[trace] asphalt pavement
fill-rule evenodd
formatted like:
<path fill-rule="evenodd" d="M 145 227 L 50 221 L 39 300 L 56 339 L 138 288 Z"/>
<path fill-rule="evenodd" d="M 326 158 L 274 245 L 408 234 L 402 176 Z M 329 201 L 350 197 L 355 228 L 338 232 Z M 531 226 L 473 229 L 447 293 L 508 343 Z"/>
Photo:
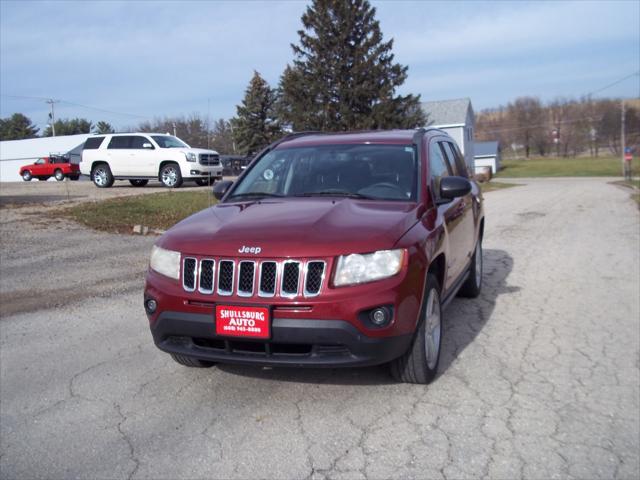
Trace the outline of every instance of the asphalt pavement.
<path fill-rule="evenodd" d="M 484 290 L 479 300 L 455 299 L 447 309 L 439 377 L 429 387 L 395 383 L 383 367 L 341 370 L 265 369 L 233 366 L 188 370 L 154 347 L 142 307 L 143 275 L 154 238 L 96 233 L 64 220 L 51 220 L 28 207 L 0 208 L 0 475 L 2 479 L 139 478 L 276 478 L 280 479 L 481 478 L 607 478 L 636 479 L 640 477 L 640 215 L 627 190 L 600 179 L 517 179 L 522 186 L 487 193 L 484 251 Z"/>

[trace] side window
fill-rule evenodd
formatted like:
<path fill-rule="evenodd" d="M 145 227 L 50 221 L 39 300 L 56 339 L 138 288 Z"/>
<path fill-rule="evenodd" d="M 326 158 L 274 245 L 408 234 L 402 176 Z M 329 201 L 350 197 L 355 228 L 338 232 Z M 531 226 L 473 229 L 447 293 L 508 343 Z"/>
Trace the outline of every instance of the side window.
<path fill-rule="evenodd" d="M 444 147 L 445 145 L 445 150 L 452 166 L 455 164 L 454 170 L 457 171 L 456 175 L 468 177 L 467 171 L 467 167 L 463 158 L 457 146 L 450 142 L 443 142 Z"/>
<path fill-rule="evenodd" d="M 86 149 L 98 149 L 102 143 L 105 137 L 91 137 L 86 140 L 84 145 L 83 148 Z"/>
<path fill-rule="evenodd" d="M 42 158 L 38 159 L 35 163 L 35 165 L 40 165 L 45 164 L 45 160 Z"/>
<path fill-rule="evenodd" d="M 130 147 L 128 148 L 135 149 L 144 149 L 143 145 L 146 143 L 151 145 L 151 141 L 146 138 L 147 137 L 137 136 L 132 136 L 131 139 Z"/>
<path fill-rule="evenodd" d="M 437 197 L 440 187 L 440 179 L 443 177 L 452 175 L 452 170 L 440 147 L 438 142 L 432 141 L 429 148 L 429 164 L 430 176 L 434 190 L 434 193 Z"/>
<path fill-rule="evenodd" d="M 108 145 L 108 149 L 126 149 L 130 148 L 130 142 L 133 137 L 129 136 L 113 136 L 111 140 Z"/>

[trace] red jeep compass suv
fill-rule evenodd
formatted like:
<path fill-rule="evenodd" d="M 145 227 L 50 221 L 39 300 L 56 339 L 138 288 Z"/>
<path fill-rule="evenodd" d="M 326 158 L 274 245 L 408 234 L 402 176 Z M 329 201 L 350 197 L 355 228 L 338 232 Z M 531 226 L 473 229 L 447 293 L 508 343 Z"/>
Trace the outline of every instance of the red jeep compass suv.
<path fill-rule="evenodd" d="M 401 382 L 428 383 L 437 373 L 442 337 L 442 309 L 458 292 L 471 298 L 479 295 L 482 278 L 482 239 L 484 220 L 482 198 L 478 186 L 468 178 L 465 162 L 452 138 L 436 129 L 334 134 L 308 133 L 289 135 L 262 151 L 235 183 L 221 182 L 213 190 L 221 202 L 180 222 L 160 237 L 153 248 L 144 293 L 144 305 L 156 345 L 184 366 L 206 367 L 218 362 L 274 366 L 329 367 L 375 365 L 390 362 L 392 375 Z"/>

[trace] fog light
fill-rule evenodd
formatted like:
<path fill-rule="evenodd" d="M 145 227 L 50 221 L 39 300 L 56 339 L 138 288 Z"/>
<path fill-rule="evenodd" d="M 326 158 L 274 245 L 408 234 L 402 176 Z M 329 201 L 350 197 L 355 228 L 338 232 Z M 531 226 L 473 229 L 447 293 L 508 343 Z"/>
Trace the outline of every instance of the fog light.
<path fill-rule="evenodd" d="M 147 313 L 152 314 L 156 311 L 157 307 L 157 302 L 153 299 L 148 299 L 145 303 L 145 308 L 147 312 Z"/>
<path fill-rule="evenodd" d="M 200 173 L 199 171 L 195 170 L 191 170 L 190 173 L 192 175 L 199 175 Z"/>
<path fill-rule="evenodd" d="M 388 323 L 390 315 L 388 309 L 381 307 L 383 308 L 377 308 L 371 311 L 370 316 L 371 321 L 374 325 L 378 326 L 382 326 Z"/>

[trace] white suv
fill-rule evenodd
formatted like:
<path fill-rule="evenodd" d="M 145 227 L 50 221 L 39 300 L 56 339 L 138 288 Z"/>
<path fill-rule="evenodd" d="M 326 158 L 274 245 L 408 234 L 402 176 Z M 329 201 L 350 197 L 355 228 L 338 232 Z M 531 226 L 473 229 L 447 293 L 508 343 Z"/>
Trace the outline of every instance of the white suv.
<path fill-rule="evenodd" d="M 138 187 L 146 185 L 150 179 L 159 179 L 166 187 L 175 188 L 180 187 L 184 180 L 195 180 L 198 185 L 207 185 L 216 180 L 221 180 L 223 167 L 217 151 L 192 148 L 178 138 L 165 134 L 149 133 L 101 134 L 90 137 L 85 141 L 80 164 L 81 174 L 90 176 L 95 185 L 100 188 L 107 188 L 113 185 L 114 180 L 129 180 L 132 185 Z"/>

